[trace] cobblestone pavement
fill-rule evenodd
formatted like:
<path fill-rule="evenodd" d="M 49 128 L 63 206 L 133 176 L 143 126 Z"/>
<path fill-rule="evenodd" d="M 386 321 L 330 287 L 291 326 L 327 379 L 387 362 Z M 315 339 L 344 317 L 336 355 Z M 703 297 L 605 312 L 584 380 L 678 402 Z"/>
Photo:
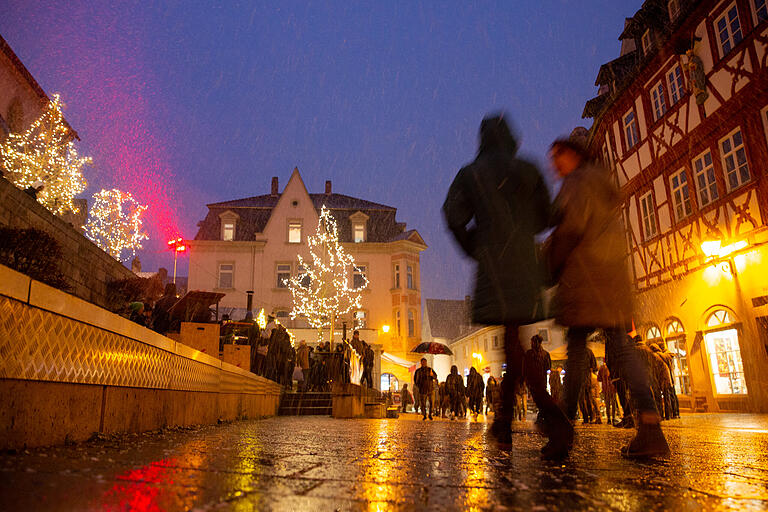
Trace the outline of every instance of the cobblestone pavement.
<path fill-rule="evenodd" d="M 543 463 L 537 455 L 543 440 L 534 431 L 530 421 L 515 424 L 514 450 L 501 452 L 487 438 L 488 423 L 484 421 L 422 421 L 413 414 L 395 420 L 336 420 L 326 417 L 284 417 L 97 440 L 82 444 L 0 455 L 0 510 L 426 510 L 579 510 L 763 510 L 768 508 L 768 416 L 738 415 L 691 415 L 663 424 L 674 453 L 668 460 L 637 462 L 622 459 L 618 452 L 633 432 L 605 426 L 577 426 L 576 448 L 568 461 L 559 464 Z"/>

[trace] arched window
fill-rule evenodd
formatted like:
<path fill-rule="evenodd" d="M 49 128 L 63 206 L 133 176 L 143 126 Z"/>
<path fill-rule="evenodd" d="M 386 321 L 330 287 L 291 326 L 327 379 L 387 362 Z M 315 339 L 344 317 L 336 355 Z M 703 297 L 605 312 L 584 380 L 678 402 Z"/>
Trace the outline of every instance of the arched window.
<path fill-rule="evenodd" d="M 394 392 L 399 390 L 399 381 L 395 375 L 391 373 L 384 373 L 381 375 L 380 388 L 382 392 L 390 391 Z"/>
<path fill-rule="evenodd" d="M 683 326 L 679 319 L 675 318 L 671 318 L 666 322 L 664 330 L 667 347 L 673 358 L 673 373 L 675 389 L 678 394 L 690 395 L 690 380 L 685 339 L 685 331 Z"/>
<path fill-rule="evenodd" d="M 658 327 L 654 325 L 652 325 L 646 330 L 646 334 L 645 339 L 647 340 L 654 341 L 662 338 L 661 333 Z"/>
<path fill-rule="evenodd" d="M 738 332 L 734 325 L 734 318 L 731 312 L 725 309 L 717 309 L 710 313 L 706 320 L 706 327 L 713 329 L 704 335 L 708 356 L 717 394 L 727 395 L 748 393 L 743 370 L 743 363 L 740 351 Z"/>

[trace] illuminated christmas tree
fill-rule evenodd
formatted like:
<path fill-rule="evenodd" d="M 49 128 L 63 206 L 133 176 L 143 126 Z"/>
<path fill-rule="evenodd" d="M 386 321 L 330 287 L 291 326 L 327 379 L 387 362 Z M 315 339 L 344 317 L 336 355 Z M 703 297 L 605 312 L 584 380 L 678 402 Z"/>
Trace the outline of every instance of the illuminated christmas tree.
<path fill-rule="evenodd" d="M 142 230 L 143 225 L 142 216 L 148 206 L 140 205 L 129 193 L 114 189 L 101 191 L 93 195 L 93 202 L 85 229 L 86 236 L 117 260 L 122 261 L 134 256 L 136 251 L 142 248 L 142 240 L 148 239 L 148 235 Z"/>
<path fill-rule="evenodd" d="M 67 211 L 77 212 L 73 202 L 73 197 L 86 189 L 86 182 L 82 174 L 82 167 L 92 162 L 91 157 L 79 157 L 72 139 L 74 134 L 67 126 L 62 115 L 60 98 L 55 94 L 39 118 L 30 127 L 26 132 L 18 134 L 12 133 L 0 146 L 1 165 L 7 179 L 20 188 L 25 189 L 39 182 L 45 186 L 37 195 L 37 200 L 54 213 L 61 214 Z"/>
<path fill-rule="evenodd" d="M 353 271 L 358 270 L 351 255 L 347 254 L 343 247 L 339 242 L 337 223 L 325 206 L 322 206 L 316 233 L 307 237 L 312 262 L 306 261 L 299 255 L 299 272 L 287 282 L 293 297 L 293 308 L 290 318 L 305 317 L 311 326 L 317 328 L 320 336 L 324 327 L 331 327 L 330 338 L 333 341 L 333 328 L 335 319 L 361 307 L 361 290 L 368 286 L 368 278 L 361 272 L 360 286 L 356 288 L 350 287 L 350 278 Z"/>

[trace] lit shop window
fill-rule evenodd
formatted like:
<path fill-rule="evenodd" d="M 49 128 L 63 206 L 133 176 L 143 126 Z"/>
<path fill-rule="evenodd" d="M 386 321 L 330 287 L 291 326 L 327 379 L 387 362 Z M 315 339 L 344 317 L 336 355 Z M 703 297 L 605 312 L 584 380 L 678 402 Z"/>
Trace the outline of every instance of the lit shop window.
<path fill-rule="evenodd" d="M 747 394 L 747 387 L 744 377 L 743 364 L 740 352 L 739 338 L 737 329 L 732 325 L 734 321 L 731 314 L 723 309 L 714 312 L 707 318 L 707 328 L 718 328 L 704 335 L 711 369 L 717 394 Z"/>
<path fill-rule="evenodd" d="M 685 341 L 685 332 L 682 323 L 676 319 L 670 320 L 665 329 L 667 341 L 667 347 L 673 358 L 673 368 L 674 386 L 678 394 L 690 395 L 690 380 Z"/>

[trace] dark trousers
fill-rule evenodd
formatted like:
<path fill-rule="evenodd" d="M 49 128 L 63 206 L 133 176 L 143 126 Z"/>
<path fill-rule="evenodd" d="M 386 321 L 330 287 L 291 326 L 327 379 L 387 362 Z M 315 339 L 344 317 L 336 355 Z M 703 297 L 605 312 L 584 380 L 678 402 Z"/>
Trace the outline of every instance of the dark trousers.
<path fill-rule="evenodd" d="M 604 398 L 606 410 L 606 418 L 609 424 L 611 424 L 614 422 L 617 415 L 617 409 L 618 409 L 616 392 L 615 388 L 612 387 L 604 393 Z"/>
<path fill-rule="evenodd" d="M 674 386 L 669 388 L 669 392 L 671 403 L 672 413 L 673 417 L 679 417 L 679 404 L 678 400 Z"/>
<path fill-rule="evenodd" d="M 462 414 L 462 408 L 461 403 L 462 401 L 461 396 L 450 396 L 450 410 L 454 415 L 458 417 Z"/>
<path fill-rule="evenodd" d="M 502 382 L 502 405 L 498 420 L 509 422 L 514 418 L 514 414 L 516 402 L 516 395 L 515 391 L 522 380 L 522 368 L 524 353 L 519 336 L 519 325 L 514 323 L 505 324 L 504 342 L 506 361 L 506 373 Z M 567 421 L 562 411 L 546 390 L 546 380 L 532 378 L 528 385 L 532 397 L 543 418 L 554 423 L 561 423 Z"/>
<path fill-rule="evenodd" d="M 627 394 L 627 388 L 625 383 L 623 379 L 620 379 L 615 382 L 616 392 L 617 397 L 622 409 L 622 418 L 628 418 L 632 416 L 633 412 L 632 404 Z"/>
<path fill-rule="evenodd" d="M 432 402 L 430 399 L 430 393 L 421 393 L 420 391 L 419 398 L 419 408 L 423 416 L 426 418 L 427 414 L 432 415 Z M 427 412 L 427 404 L 429 401 L 429 412 Z"/>
<path fill-rule="evenodd" d="M 606 336 L 606 358 L 611 360 L 624 378 L 639 411 L 644 412 L 656 411 L 656 406 L 650 389 L 649 376 L 635 348 L 628 341 L 627 336 L 623 328 L 606 328 L 605 332 Z M 570 327 L 567 334 L 568 352 L 568 359 L 566 364 L 565 387 L 565 399 L 566 413 L 570 419 L 574 419 L 576 415 L 580 394 L 583 388 L 588 369 L 588 363 L 586 349 L 586 338 L 597 327 Z"/>
<path fill-rule="evenodd" d="M 469 407 L 472 412 L 478 414 L 482 413 L 482 397 L 478 396 L 474 396 L 470 395 L 469 400 Z"/>

